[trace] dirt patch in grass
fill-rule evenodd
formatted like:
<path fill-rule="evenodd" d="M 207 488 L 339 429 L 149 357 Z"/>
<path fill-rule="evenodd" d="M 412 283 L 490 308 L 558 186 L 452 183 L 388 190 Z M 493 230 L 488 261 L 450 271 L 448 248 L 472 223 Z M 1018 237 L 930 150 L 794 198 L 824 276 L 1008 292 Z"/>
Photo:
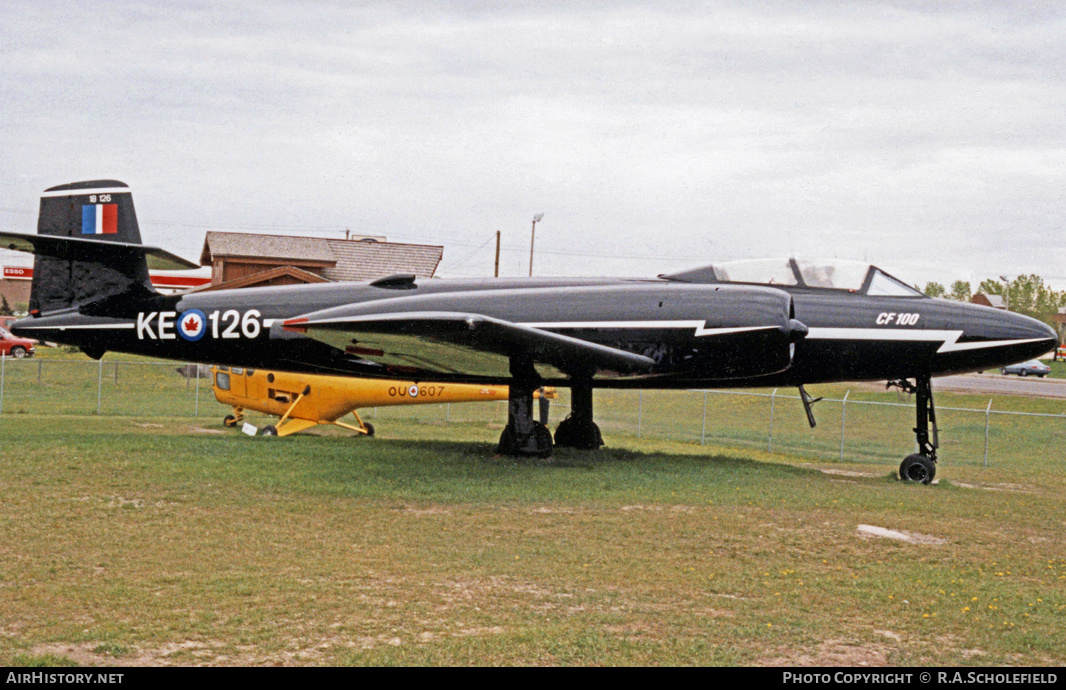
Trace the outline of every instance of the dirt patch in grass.
<path fill-rule="evenodd" d="M 963 488 L 984 490 L 991 491 L 1000 491 L 1013 493 L 1034 494 L 1039 493 L 1035 487 L 1016 484 L 999 484 L 981 485 L 966 483 L 955 480 L 951 482 L 956 486 Z"/>
<path fill-rule="evenodd" d="M 194 666 L 217 661 L 222 644 L 218 643 L 211 644 L 191 641 L 177 643 L 170 643 L 154 649 L 117 649 L 96 643 L 56 644 L 39 645 L 31 650 L 31 655 L 37 657 L 55 657 L 67 659 L 83 667 L 104 666 L 118 666 L 145 667 L 175 665 L 180 666 Z M 229 663 L 255 663 L 251 657 L 242 659 L 229 658 Z"/>
<path fill-rule="evenodd" d="M 889 665 L 888 657 L 890 649 L 883 645 L 875 643 L 864 643 L 830 639 L 822 641 L 814 650 L 790 650 L 762 661 L 757 665 L 775 666 L 824 667 L 881 667 Z"/>
<path fill-rule="evenodd" d="M 892 530 L 885 528 L 869 525 L 859 525 L 857 528 L 858 535 L 862 538 L 880 538 L 896 540 L 914 544 L 941 545 L 948 543 L 944 540 L 936 537 L 909 532 Z"/>

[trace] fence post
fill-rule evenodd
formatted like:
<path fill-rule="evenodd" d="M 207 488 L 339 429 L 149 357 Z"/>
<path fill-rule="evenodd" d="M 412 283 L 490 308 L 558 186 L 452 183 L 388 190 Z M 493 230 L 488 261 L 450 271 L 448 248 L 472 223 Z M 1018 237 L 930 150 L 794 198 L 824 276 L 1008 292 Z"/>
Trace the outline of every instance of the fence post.
<path fill-rule="evenodd" d="M 846 403 L 847 399 L 850 394 L 850 388 L 846 393 L 842 401 L 841 437 L 840 444 L 840 461 L 843 462 L 844 458 L 844 436 L 845 430 L 846 408 Z"/>
<path fill-rule="evenodd" d="M 772 439 L 774 418 L 775 398 L 778 389 L 775 388 L 771 396 L 771 406 L 767 449 L 770 453 L 772 449 Z"/>
<path fill-rule="evenodd" d="M 985 434 L 984 457 L 983 467 L 987 469 L 988 463 L 989 433 L 990 411 L 992 400 L 991 398 L 986 409 L 986 421 Z"/>
<path fill-rule="evenodd" d="M 197 363 L 195 364 L 196 378 L 196 389 L 195 394 L 194 417 L 198 417 L 199 398 L 201 371 L 201 365 Z M 117 366 L 116 368 L 116 377 L 117 375 Z"/>
<path fill-rule="evenodd" d="M 102 397 L 102 357 L 98 361 L 98 397 L 96 413 L 100 416 L 102 407 L 101 405 Z"/>
<path fill-rule="evenodd" d="M 6 353 L 0 353 L 0 413 L 2 413 L 3 409 L 4 386 L 5 378 Z"/>
<path fill-rule="evenodd" d="M 642 438 L 642 407 L 643 389 L 638 391 L 638 438 Z"/>
<path fill-rule="evenodd" d="M 701 445 L 705 445 L 706 418 L 707 414 L 707 401 L 708 391 L 704 389 L 703 394 L 703 418 L 701 432 Z"/>

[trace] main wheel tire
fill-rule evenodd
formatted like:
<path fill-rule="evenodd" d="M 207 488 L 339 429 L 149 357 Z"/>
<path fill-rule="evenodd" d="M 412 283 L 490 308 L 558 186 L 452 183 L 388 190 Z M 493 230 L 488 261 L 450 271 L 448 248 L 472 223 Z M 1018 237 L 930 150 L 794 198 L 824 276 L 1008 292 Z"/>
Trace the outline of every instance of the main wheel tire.
<path fill-rule="evenodd" d="M 224 427 L 230 428 L 234 427 L 237 423 L 237 418 L 233 415 L 228 415 L 224 417 L 223 422 Z"/>
<path fill-rule="evenodd" d="M 259 435 L 264 436 L 277 436 L 278 434 L 276 427 L 272 425 L 267 425 L 260 430 Z"/>
<path fill-rule="evenodd" d="M 531 451 L 527 448 L 520 448 L 514 429 L 509 425 L 502 431 L 496 452 L 501 455 L 522 456 L 531 456 L 545 458 L 551 456 L 553 448 L 552 435 L 548 427 L 537 422 L 534 427 L 533 434 L 535 449 Z"/>
<path fill-rule="evenodd" d="M 534 434 L 535 436 L 537 449 L 535 453 L 536 457 L 545 458 L 550 457 L 552 453 L 553 447 L 552 433 L 548 427 L 538 422 L 535 427 Z"/>
<path fill-rule="evenodd" d="M 510 425 L 506 425 L 501 433 L 497 448 L 496 453 L 502 455 L 516 455 L 517 446 L 515 434 L 513 429 Z"/>
<path fill-rule="evenodd" d="M 373 437 L 375 433 L 374 426 L 370 423 L 363 423 L 363 427 L 365 430 L 365 435 L 368 437 Z"/>
<path fill-rule="evenodd" d="M 559 425 L 555 433 L 555 446 L 573 448 L 583 450 L 596 450 L 604 445 L 601 433 L 597 425 L 593 423 L 583 429 L 575 424 L 572 417 L 567 417 Z"/>
<path fill-rule="evenodd" d="M 931 483 L 936 473 L 936 465 L 931 459 L 924 455 L 916 453 L 906 457 L 902 462 L 899 469 L 899 476 L 902 481 L 915 482 L 919 482 L 926 484 Z"/>
<path fill-rule="evenodd" d="M 572 430 L 571 418 L 567 416 L 559 425 L 556 430 L 554 437 L 555 444 L 560 447 L 574 447 L 574 442 Z"/>

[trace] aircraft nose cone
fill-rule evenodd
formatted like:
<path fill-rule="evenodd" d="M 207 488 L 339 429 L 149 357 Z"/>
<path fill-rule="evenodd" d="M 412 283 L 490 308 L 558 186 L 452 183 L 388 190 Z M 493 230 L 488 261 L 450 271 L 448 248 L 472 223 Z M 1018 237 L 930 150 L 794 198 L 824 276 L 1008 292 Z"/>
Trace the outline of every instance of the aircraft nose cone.
<path fill-rule="evenodd" d="M 1050 350 L 1057 342 L 1057 334 L 1050 326 L 1038 320 L 1018 314 L 1010 314 L 1012 321 L 1010 326 L 1017 334 L 1015 337 L 1049 341 L 1047 344 Z"/>
<path fill-rule="evenodd" d="M 1023 315 L 990 308 L 967 305 L 958 305 L 955 312 L 944 324 L 949 328 L 959 328 L 961 332 L 955 343 L 946 343 L 939 352 L 934 368 L 949 372 L 974 371 L 996 368 L 1042 356 L 1057 346 L 1057 335 L 1052 328 L 1040 321 Z"/>
<path fill-rule="evenodd" d="M 1001 318 L 996 325 L 993 339 L 1011 342 L 1003 348 L 1003 355 L 1012 363 L 1040 356 L 1055 348 L 1058 343 L 1057 333 L 1050 326 L 1036 319 L 1016 313 L 1006 312 L 1001 314 Z"/>

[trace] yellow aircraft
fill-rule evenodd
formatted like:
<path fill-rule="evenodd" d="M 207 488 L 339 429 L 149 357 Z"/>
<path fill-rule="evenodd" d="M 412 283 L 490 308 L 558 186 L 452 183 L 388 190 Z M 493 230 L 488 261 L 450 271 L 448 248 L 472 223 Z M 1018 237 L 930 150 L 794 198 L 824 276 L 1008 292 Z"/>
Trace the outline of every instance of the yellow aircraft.
<path fill-rule="evenodd" d="M 211 368 L 214 394 L 219 403 L 233 406 L 233 413 L 223 419 L 224 426 L 231 427 L 243 422 L 245 409 L 280 417 L 279 423 L 258 429 L 258 436 L 286 436 L 322 424 L 332 424 L 369 436 L 374 435 L 374 427 L 361 419 L 355 410 L 364 407 L 379 407 L 399 405 L 508 400 L 509 387 L 461 384 L 421 383 L 279 372 L 215 366 Z M 547 401 L 558 397 L 554 388 L 544 388 L 535 395 L 541 399 L 541 417 L 546 417 Z M 355 416 L 356 426 L 337 420 L 350 412 Z M 246 433 L 255 434 L 256 430 L 250 424 L 245 427 Z"/>

